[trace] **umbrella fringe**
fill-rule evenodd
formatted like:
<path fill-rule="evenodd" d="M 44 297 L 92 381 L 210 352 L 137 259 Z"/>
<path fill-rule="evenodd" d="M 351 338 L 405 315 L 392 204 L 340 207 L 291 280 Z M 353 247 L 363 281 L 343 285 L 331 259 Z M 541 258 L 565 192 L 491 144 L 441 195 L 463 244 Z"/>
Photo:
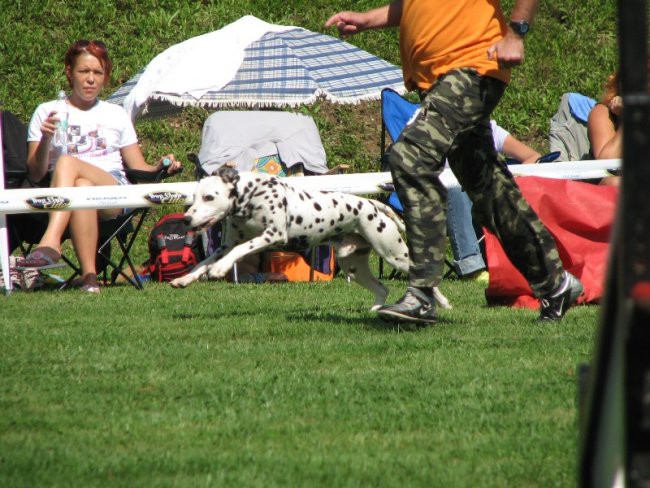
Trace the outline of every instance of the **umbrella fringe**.
<path fill-rule="evenodd" d="M 381 99 L 381 90 L 373 93 L 371 93 L 358 96 L 348 97 L 340 97 L 330 94 L 329 93 L 325 95 L 325 98 L 332 103 L 345 104 L 356 104 L 360 103 L 364 101 L 372 101 Z M 407 92 L 405 88 L 397 88 L 389 87 L 394 89 L 398 93 L 401 95 L 405 94 Z"/>
<path fill-rule="evenodd" d="M 179 96 L 163 94 L 153 94 L 145 107 L 143 113 L 148 111 L 150 101 L 156 101 L 165 102 L 176 107 L 181 108 L 193 106 L 199 106 L 206 109 L 254 107 L 265 108 L 297 107 L 303 105 L 308 105 L 314 103 L 320 99 L 324 99 L 332 103 L 339 104 L 357 104 L 364 101 L 380 100 L 381 96 L 381 89 L 375 92 L 357 96 L 343 97 L 338 96 L 319 90 L 308 98 L 301 100 L 268 100 L 268 101 L 252 99 L 226 100 L 201 102 L 199 99 L 189 99 Z M 407 93 L 405 87 L 390 87 L 401 94 Z"/>

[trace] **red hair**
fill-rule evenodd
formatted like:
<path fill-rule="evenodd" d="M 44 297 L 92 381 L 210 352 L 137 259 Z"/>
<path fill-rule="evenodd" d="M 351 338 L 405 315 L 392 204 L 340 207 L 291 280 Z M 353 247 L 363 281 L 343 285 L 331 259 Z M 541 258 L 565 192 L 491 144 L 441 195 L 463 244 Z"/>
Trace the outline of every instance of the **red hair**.
<path fill-rule="evenodd" d="M 104 84 L 108 84 L 112 70 L 112 63 L 108 55 L 107 49 L 105 45 L 102 41 L 94 40 L 90 41 L 83 39 L 74 42 L 68 49 L 65 55 L 64 60 L 67 75 L 69 84 L 71 81 L 69 72 L 73 69 L 77 59 L 80 55 L 85 53 L 93 56 L 99 60 L 104 70 L 105 76 Z"/>
<path fill-rule="evenodd" d="M 619 74 L 618 69 L 616 72 L 610 75 L 607 81 L 604 85 L 603 98 L 603 103 L 608 104 L 612 99 L 620 94 L 620 89 Z"/>

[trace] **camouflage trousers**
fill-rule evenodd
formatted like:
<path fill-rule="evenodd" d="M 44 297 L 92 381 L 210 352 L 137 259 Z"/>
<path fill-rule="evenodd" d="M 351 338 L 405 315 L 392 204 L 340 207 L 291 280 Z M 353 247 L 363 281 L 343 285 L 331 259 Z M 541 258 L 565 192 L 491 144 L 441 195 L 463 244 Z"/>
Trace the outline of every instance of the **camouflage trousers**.
<path fill-rule="evenodd" d="M 453 70 L 439 79 L 422 101 L 419 113 L 385 155 L 384 163 L 390 168 L 397 191 L 403 206 L 410 258 L 409 282 L 411 286 L 423 287 L 437 285 L 442 278 L 446 243 L 446 206 L 447 192 L 439 177 L 447 159 L 453 172 L 473 203 L 472 216 L 475 222 L 487 228 L 498 237 L 511 261 L 528 281 L 536 295 L 544 295 L 556 289 L 561 283 L 562 264 L 553 238 L 524 199 L 504 161 L 496 152 L 489 120 L 506 87 L 501 81 L 479 75 L 472 69 Z"/>

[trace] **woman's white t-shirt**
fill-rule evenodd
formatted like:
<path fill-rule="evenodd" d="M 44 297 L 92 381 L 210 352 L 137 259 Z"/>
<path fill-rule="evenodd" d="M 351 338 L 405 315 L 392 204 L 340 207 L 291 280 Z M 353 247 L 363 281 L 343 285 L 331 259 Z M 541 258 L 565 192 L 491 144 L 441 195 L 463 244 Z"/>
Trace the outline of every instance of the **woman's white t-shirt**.
<path fill-rule="evenodd" d="M 67 139 L 67 150 L 68 154 L 102 169 L 107 172 L 119 171 L 124 174 L 123 164 L 120 149 L 138 142 L 136 132 L 130 119 L 122 107 L 108 102 L 98 100 L 94 106 L 87 110 L 81 110 L 69 104 L 68 109 L 69 113 Z M 56 110 L 57 101 L 50 101 L 39 105 L 33 115 L 29 125 L 28 142 L 38 142 L 42 139 L 41 127 L 43 122 L 51 112 Z M 62 152 L 60 147 L 52 145 L 49 154 L 48 171 L 52 171 L 57 160 Z"/>
<path fill-rule="evenodd" d="M 504 145 L 506 139 L 510 134 L 509 132 L 497 124 L 495 120 L 490 120 L 494 145 L 495 149 L 497 153 L 503 153 Z M 447 160 L 445 163 L 445 168 L 449 168 L 449 164 Z"/>
<path fill-rule="evenodd" d="M 495 120 L 490 120 L 495 149 L 497 153 L 504 153 L 504 144 L 506 139 L 510 134 L 509 132 L 497 124 Z"/>

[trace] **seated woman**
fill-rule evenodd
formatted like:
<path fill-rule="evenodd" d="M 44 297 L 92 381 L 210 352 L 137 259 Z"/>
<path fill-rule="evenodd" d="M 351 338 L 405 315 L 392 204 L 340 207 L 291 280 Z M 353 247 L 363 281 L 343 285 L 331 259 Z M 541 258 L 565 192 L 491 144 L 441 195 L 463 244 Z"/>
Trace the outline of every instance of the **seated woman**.
<path fill-rule="evenodd" d="M 459 187 L 449 188 L 448 196 L 447 231 L 453 254 L 453 266 L 456 273 L 460 278 L 466 278 L 482 280 L 488 277 L 485 273 L 486 265 L 480 249 L 471 215 L 472 202 L 464 191 Z M 508 131 L 497 125 L 493 119 L 491 124 L 494 143 L 496 151 L 525 164 L 535 163 L 540 157 L 539 153 L 514 137 Z"/>
<path fill-rule="evenodd" d="M 622 115 L 623 101 L 620 92 L 619 74 L 615 71 L 609 78 L 605 84 L 602 100 L 591 111 L 588 118 L 588 134 L 591 145 L 591 150 L 595 159 L 614 159 L 622 157 L 623 133 Z M 601 179 L 599 184 L 608 185 L 620 185 L 620 176 L 613 176 Z"/>
<path fill-rule="evenodd" d="M 140 149 L 133 124 L 122 107 L 98 99 L 100 92 L 110 78 L 112 66 L 105 45 L 98 41 L 78 40 L 71 45 L 65 55 L 65 73 L 72 91 L 66 102 L 69 115 L 66 139 L 63 144 L 54 145 L 52 141 L 58 122 L 56 101 L 47 102 L 38 106 L 32 117 L 28 132 L 28 168 L 30 176 L 34 181 L 41 181 L 51 173 L 51 187 L 97 186 L 128 184 L 123 167 L 153 172 L 162 171 L 164 158 L 169 160 L 168 173 L 177 172 L 182 165 L 171 154 L 164 156 L 156 166 L 147 164 Z M 119 209 L 57 211 L 50 213 L 48 226 L 36 249 L 17 265 L 28 267 L 40 267 L 60 260 L 62 235 L 69 226 L 73 246 L 81 267 L 81 288 L 86 292 L 99 293 L 95 263 L 100 219 L 113 219 L 123 211 Z"/>

